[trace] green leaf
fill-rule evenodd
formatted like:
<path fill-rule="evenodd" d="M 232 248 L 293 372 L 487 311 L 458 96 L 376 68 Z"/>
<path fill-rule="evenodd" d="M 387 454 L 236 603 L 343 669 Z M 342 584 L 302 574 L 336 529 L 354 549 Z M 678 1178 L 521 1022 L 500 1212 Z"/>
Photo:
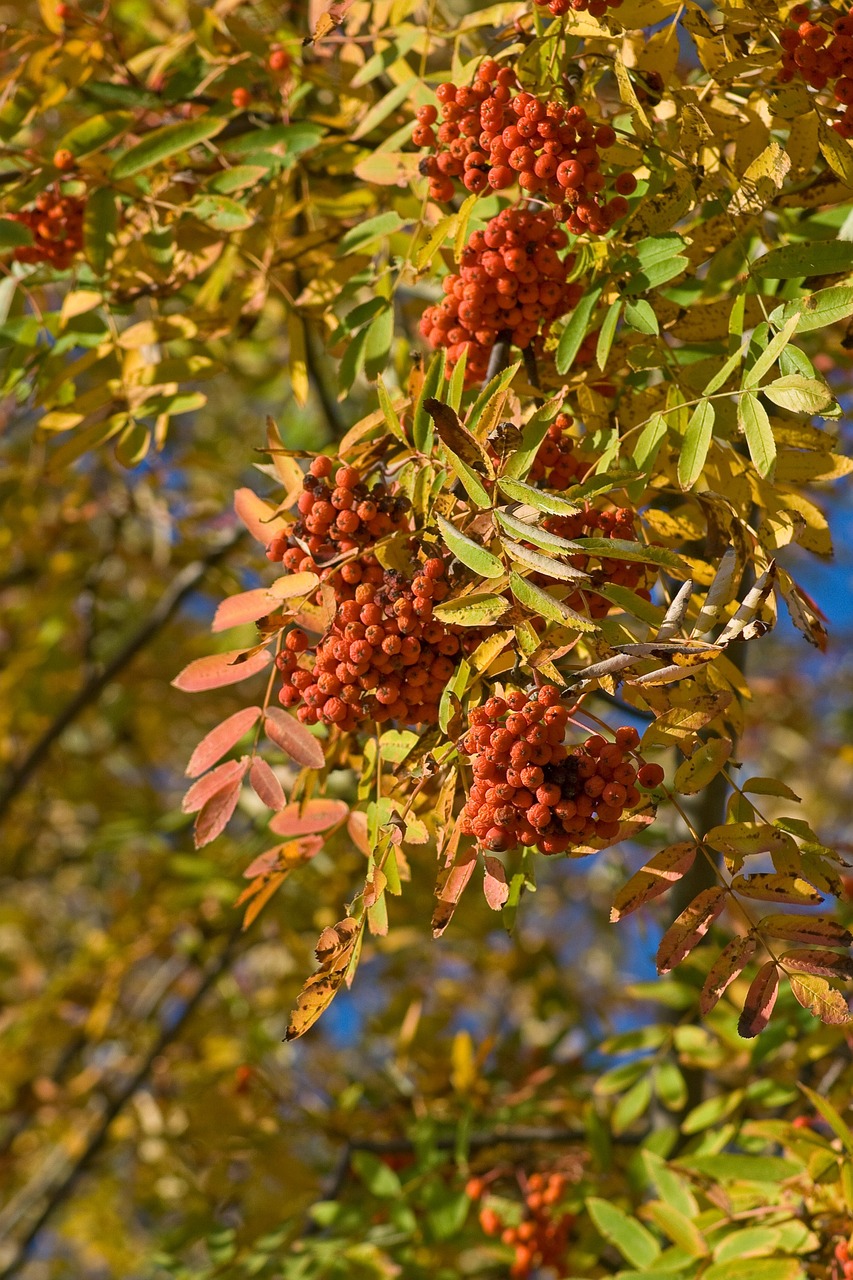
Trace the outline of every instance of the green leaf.
<path fill-rule="evenodd" d="M 582 632 L 597 631 L 598 627 L 589 619 L 577 613 L 548 592 L 537 586 L 512 570 L 509 576 L 510 589 L 517 600 L 522 604 L 547 620 L 556 622 Z"/>
<path fill-rule="evenodd" d="M 31 230 L 23 223 L 18 222 L 7 216 L 0 216 L 0 247 L 4 248 L 11 247 L 19 247 L 33 245 L 33 236 Z"/>
<path fill-rule="evenodd" d="M 793 1161 L 771 1156 L 755 1156 L 742 1154 L 684 1156 L 678 1162 L 687 1169 L 693 1170 L 720 1181 L 780 1182 L 802 1173 L 802 1166 Z"/>
<path fill-rule="evenodd" d="M 372 321 L 368 327 L 365 348 L 365 371 L 367 378 L 373 381 L 387 364 L 394 333 L 395 318 L 393 305 L 389 303 Z"/>
<path fill-rule="evenodd" d="M 130 177 L 192 147 L 205 140 L 215 136 L 226 126 L 227 118 L 209 114 L 195 120 L 164 126 L 150 133 L 116 160 L 113 166 L 111 176 L 117 181 Z"/>
<path fill-rule="evenodd" d="M 496 509 L 495 515 L 499 523 L 511 533 L 528 541 L 545 550 L 557 552 L 580 552 L 577 543 L 561 538 L 536 524 L 530 524 L 515 517 L 502 509 Z"/>
<path fill-rule="evenodd" d="M 629 1216 L 620 1208 L 608 1201 L 591 1196 L 585 1203 L 593 1223 L 601 1236 L 616 1247 L 625 1259 L 635 1267 L 648 1268 L 660 1255 L 660 1247 L 652 1234 L 634 1218 Z"/>
<path fill-rule="evenodd" d="M 651 469 L 654 465 L 660 446 L 667 433 L 667 424 L 661 413 L 656 413 L 648 421 L 639 436 L 632 456 L 632 460 L 639 471 L 644 472 Z"/>
<path fill-rule="evenodd" d="M 509 386 L 522 362 L 518 361 L 502 370 L 489 381 L 479 394 L 467 417 L 465 424 L 469 431 L 476 433 L 476 426 L 492 399 L 502 393 Z"/>
<path fill-rule="evenodd" d="M 645 299 L 626 303 L 625 310 L 625 322 L 634 330 L 643 334 L 654 336 L 659 335 L 659 327 L 656 315 L 650 304 Z"/>
<path fill-rule="evenodd" d="M 789 317 L 779 333 L 774 336 L 749 370 L 744 374 L 743 387 L 747 389 L 756 387 L 764 375 L 783 354 L 796 328 L 800 315 L 799 310 Z"/>
<path fill-rule="evenodd" d="M 407 443 L 405 434 L 386 387 L 380 375 L 376 383 L 379 403 L 389 430 L 403 443 Z"/>
<path fill-rule="evenodd" d="M 221 146 L 225 154 L 250 157 L 253 153 L 279 161 L 279 157 L 273 157 L 269 148 L 283 146 L 284 156 L 280 158 L 280 167 L 289 168 L 303 154 L 315 147 L 326 133 L 326 127 L 315 123 L 306 121 L 288 125 L 277 125 L 257 129 L 241 135 L 223 140 Z"/>
<path fill-rule="evenodd" d="M 496 578 L 504 576 L 506 571 L 501 562 L 481 544 L 465 536 L 448 521 L 438 514 L 436 520 L 446 545 L 463 564 L 484 578 Z"/>
<path fill-rule="evenodd" d="M 730 1260 L 712 1265 L 703 1275 L 703 1280 L 803 1280 L 806 1274 L 800 1261 L 795 1258 L 777 1258 L 758 1259 L 749 1257 Z"/>
<path fill-rule="evenodd" d="M 602 293 L 602 287 L 598 286 L 583 296 L 574 310 L 560 338 L 556 356 L 556 365 L 559 373 L 564 374 L 569 370 L 583 342 L 591 319 Z"/>
<path fill-rule="evenodd" d="M 491 507 L 492 499 L 475 471 L 459 458 L 447 445 L 443 443 L 442 447 L 448 459 L 448 464 L 461 483 L 474 507 L 482 510 Z"/>
<path fill-rule="evenodd" d="M 741 362 L 743 356 L 749 345 L 749 340 L 745 339 L 740 348 L 730 356 L 703 389 L 703 395 L 707 397 L 718 391 L 725 383 Z"/>
<path fill-rule="evenodd" d="M 835 400 L 829 388 L 820 380 L 804 377 L 799 374 L 790 374 L 781 377 L 760 388 L 760 392 L 775 404 L 791 412 L 820 415 L 823 410 L 831 409 L 835 404 Z"/>
<path fill-rule="evenodd" d="M 787 279 L 804 276 L 826 275 L 853 269 L 853 242 L 839 240 L 820 241 L 811 240 L 801 243 L 775 248 L 751 264 L 750 274 L 762 279 Z"/>
<path fill-rule="evenodd" d="M 547 514 L 564 515 L 576 514 L 582 507 L 583 503 L 566 499 L 545 490 L 539 490 L 521 481 L 501 477 L 498 481 L 498 486 L 505 496 L 516 502 L 528 505 Z"/>
<path fill-rule="evenodd" d="M 386 1163 L 373 1154 L 365 1151 L 354 1151 L 351 1158 L 352 1166 L 358 1176 L 371 1194 L 379 1198 L 395 1198 L 402 1195 L 402 1185 L 398 1176 Z"/>
<path fill-rule="evenodd" d="M 765 478 L 771 478 L 775 467 L 776 448 L 771 426 L 767 413 L 754 393 L 748 392 L 739 397 L 737 416 L 738 422 L 744 433 L 752 460 L 759 474 Z"/>
<path fill-rule="evenodd" d="M 72 129 L 59 141 L 59 147 L 70 151 L 77 158 L 90 154 L 113 140 L 133 123 L 134 117 L 131 113 L 117 111 L 90 116 Z"/>
<path fill-rule="evenodd" d="M 596 361 L 599 368 L 603 373 L 605 368 L 615 335 L 622 306 L 622 299 L 616 299 L 610 306 L 606 314 L 599 333 L 596 350 Z"/>
<path fill-rule="evenodd" d="M 446 362 L 446 349 L 442 348 L 433 358 L 428 368 L 414 412 L 412 432 L 415 448 L 424 454 L 429 454 L 433 448 L 434 432 L 433 421 L 425 406 L 426 401 L 435 398 L 444 381 Z"/>
<path fill-rule="evenodd" d="M 269 171 L 265 166 L 257 165 L 237 165 L 231 168 L 223 170 L 213 175 L 204 182 L 204 188 L 213 194 L 226 195 L 250 187 L 254 188 L 268 177 Z"/>
<path fill-rule="evenodd" d="M 676 553 L 666 548 L 648 546 L 638 541 L 589 537 L 575 539 L 578 549 L 590 555 L 605 559 L 612 558 L 631 562 L 650 563 L 677 570 L 686 575 L 684 563 Z"/>
<path fill-rule="evenodd" d="M 185 211 L 215 230 L 226 233 L 245 229 L 254 223 L 254 215 L 243 204 L 225 195 L 199 195 L 185 206 Z"/>
<path fill-rule="evenodd" d="M 390 211 L 373 217 L 359 223 L 344 234 L 338 242 L 337 255 L 341 256 L 362 250 L 366 244 L 391 234 L 406 224 L 396 211 Z"/>
<path fill-rule="evenodd" d="M 800 1083 L 798 1086 L 840 1140 L 849 1154 L 853 1156 L 853 1133 L 833 1104 L 812 1089 Z"/>
<path fill-rule="evenodd" d="M 506 477 L 516 479 L 524 479 L 531 467 L 539 448 L 558 409 L 562 404 L 562 397 L 556 397 L 536 411 L 525 425 L 522 432 L 522 440 L 520 446 L 506 459 L 503 472 Z"/>
<path fill-rule="evenodd" d="M 468 626 L 489 626 L 497 622 L 506 612 L 509 607 L 509 602 L 504 596 L 488 593 L 473 593 L 466 596 L 444 601 L 435 606 L 433 612 L 435 617 L 449 625 Z"/>
<path fill-rule="evenodd" d="M 794 332 L 799 333 L 807 332 L 822 328 L 847 318 L 853 313 L 853 286 L 846 285 L 821 290 L 802 298 L 793 300 L 774 309 L 769 318 L 774 325 L 781 328 L 783 324 L 795 314 L 801 312 Z"/>
<path fill-rule="evenodd" d="M 701 401 L 696 407 L 690 417 L 679 456 L 677 470 L 679 485 L 685 490 L 692 488 L 702 472 L 712 440 L 715 417 L 714 403 L 707 399 Z"/>
<path fill-rule="evenodd" d="M 671 1205 L 658 1201 L 654 1201 L 645 1206 L 644 1213 L 675 1245 L 695 1257 L 707 1256 L 709 1250 L 705 1238 L 690 1218 Z"/>

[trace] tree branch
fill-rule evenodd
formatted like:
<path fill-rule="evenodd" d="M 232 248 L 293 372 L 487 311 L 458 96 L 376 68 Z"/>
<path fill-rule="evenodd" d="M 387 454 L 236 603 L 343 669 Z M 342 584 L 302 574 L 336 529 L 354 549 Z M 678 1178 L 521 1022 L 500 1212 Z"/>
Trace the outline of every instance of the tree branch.
<path fill-rule="evenodd" d="M 176 575 L 141 626 L 104 668 L 85 683 L 12 770 L 0 792 L 0 820 L 4 817 L 16 797 L 32 777 L 49 753 L 54 743 L 82 712 L 101 695 L 104 689 L 172 618 L 186 598 L 196 590 L 210 569 L 226 558 L 248 535 L 241 529 L 202 558 L 187 565 Z"/>
<path fill-rule="evenodd" d="M 242 935 L 242 926 L 238 925 L 231 933 L 219 954 L 207 964 L 192 995 L 188 998 L 178 1016 L 164 1025 L 139 1066 L 106 1102 L 101 1115 L 89 1134 L 79 1154 L 72 1161 L 64 1147 L 58 1147 L 38 1172 L 29 1187 L 25 1187 L 16 1199 L 20 1208 L 12 1202 L 0 1217 L 0 1234 L 4 1233 L 25 1215 L 29 1205 L 44 1198 L 42 1207 L 17 1240 L 10 1242 L 7 1234 L 5 1239 L 12 1252 L 4 1257 L 0 1280 L 10 1280 L 25 1262 L 27 1252 L 45 1225 L 70 1194 L 79 1179 L 103 1145 L 113 1122 L 144 1083 L 154 1062 L 178 1036 L 213 985 L 233 961 L 237 945 Z"/>

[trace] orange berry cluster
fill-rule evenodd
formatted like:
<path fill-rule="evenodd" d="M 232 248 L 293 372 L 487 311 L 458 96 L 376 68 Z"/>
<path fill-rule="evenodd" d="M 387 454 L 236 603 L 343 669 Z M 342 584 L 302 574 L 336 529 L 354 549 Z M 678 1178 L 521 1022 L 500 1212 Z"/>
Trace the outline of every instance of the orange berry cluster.
<path fill-rule="evenodd" d="M 637 541 L 634 526 L 635 513 L 630 507 L 611 510 L 598 510 L 587 502 L 581 511 L 573 515 L 544 517 L 543 524 L 545 528 L 561 537 L 571 540 L 579 537 L 592 536 Z M 569 564 L 589 574 L 593 586 L 608 584 L 623 586 L 634 591 L 644 599 L 650 599 L 650 592 L 644 584 L 648 581 L 649 567 L 643 563 L 599 556 L 591 557 L 584 552 L 569 556 Z M 586 587 L 573 593 L 565 600 L 568 606 L 576 610 L 587 609 L 592 619 L 604 618 L 611 607 L 610 602 L 593 590 Z M 601 563 L 599 568 L 590 568 L 593 558 Z"/>
<path fill-rule="evenodd" d="M 785 84 L 799 75 L 812 89 L 821 90 L 831 85 L 836 102 L 845 109 L 841 118 L 834 122 L 834 128 L 844 137 L 853 138 L 853 14 L 839 15 L 832 8 L 812 15 L 809 4 L 797 4 L 789 14 L 790 24 L 781 31 L 780 40 L 783 50 L 778 79 Z"/>
<path fill-rule="evenodd" d="M 556 225 L 553 212 L 506 209 L 489 221 L 484 231 L 475 231 L 461 256 L 459 274 L 450 274 L 442 281 L 445 296 L 441 302 L 426 309 L 420 323 L 420 331 L 433 348 L 446 347 L 451 369 L 467 350 L 466 386 L 484 380 L 491 352 L 497 340 L 504 340 L 524 350 L 540 332 L 546 335 L 553 320 L 573 309 L 584 292 L 581 283 L 568 283 L 568 275 L 574 263 L 573 254 L 561 259 L 557 251 L 567 244 L 566 233 Z"/>
<path fill-rule="evenodd" d="M 5 216 L 28 227 L 32 233 L 34 244 L 18 247 L 13 255 L 16 260 L 25 263 L 47 262 L 57 270 L 67 270 L 82 246 L 85 200 L 74 197 L 58 195 L 45 191 L 36 196 L 34 209 Z"/>
<path fill-rule="evenodd" d="M 504 852 L 521 845 L 536 848 L 546 854 L 560 854 L 591 839 L 615 839 L 624 810 L 638 805 L 641 795 L 635 783 L 654 787 L 664 776 L 658 765 L 643 765 L 639 772 L 629 758 L 639 743 L 638 731 L 628 725 L 618 729 L 613 744 L 596 734 L 571 749 L 563 743 L 570 712 L 560 704 L 560 691 L 553 685 L 545 685 L 531 698 L 519 690 L 509 691 L 505 697 L 493 696 L 470 713 L 468 731 L 458 745 L 473 761 L 474 780 L 464 809 L 463 831 L 476 837 L 480 844 L 494 852 Z"/>
<path fill-rule="evenodd" d="M 835 1270 L 835 1274 L 839 1280 L 853 1280 L 853 1257 L 851 1257 L 850 1243 L 846 1240 L 842 1240 L 834 1247 L 834 1257 L 835 1261 L 838 1265 Z"/>
<path fill-rule="evenodd" d="M 524 1218 L 516 1225 L 506 1224 L 496 1209 L 487 1204 L 480 1209 L 479 1220 L 483 1231 L 490 1236 L 499 1236 L 502 1242 L 514 1250 L 514 1259 L 510 1269 L 511 1277 L 526 1278 L 537 1268 L 548 1268 L 560 1278 L 569 1274 L 565 1269 L 565 1257 L 570 1234 L 576 1218 L 570 1213 L 552 1213 L 555 1207 L 563 1197 L 566 1185 L 564 1176 L 557 1173 L 546 1175 L 535 1173 L 527 1180 Z M 482 1179 L 471 1179 L 464 1190 L 472 1200 L 480 1200 L 487 1189 Z"/>
<path fill-rule="evenodd" d="M 545 199 L 555 206 L 558 220 L 566 223 L 573 234 L 603 234 L 629 210 L 625 197 L 637 188 L 636 178 L 625 171 L 614 180 L 615 196 L 604 204 L 600 198 L 606 185 L 599 152 L 612 146 L 617 136 L 610 124 L 596 126 L 582 107 L 541 100 L 526 92 L 512 93 L 517 83 L 514 71 L 488 59 L 482 63 L 472 85 L 458 87 L 448 81 L 436 87 L 444 121 L 436 128 L 439 113 L 432 104 L 419 109 L 412 139 L 418 146 L 431 148 L 433 154 L 422 162 L 422 172 L 429 177 L 430 197 L 445 202 L 453 197 L 455 179 L 459 179 L 468 191 L 503 190 L 518 184 L 524 194 Z"/>
<path fill-rule="evenodd" d="M 582 479 L 591 464 L 589 460 L 583 461 L 574 450 L 578 442 L 567 433 L 573 424 L 573 418 L 564 412 L 557 415 L 551 424 L 534 460 L 528 475 L 529 482 L 533 484 L 543 483 L 545 487 L 555 490 L 564 489 Z"/>
<path fill-rule="evenodd" d="M 586 11 L 593 17 L 600 18 L 604 16 L 609 8 L 618 9 L 624 0 L 534 0 L 537 5 L 548 8 L 552 15 L 559 17 L 571 11 L 581 12 Z"/>
<path fill-rule="evenodd" d="M 286 634 L 283 650 L 275 660 L 284 680 L 278 697 L 285 707 L 298 707 L 297 716 L 303 723 L 338 725 L 344 733 L 353 731 L 368 722 L 396 721 L 407 724 L 431 724 L 437 722 L 440 696 L 463 651 L 472 649 L 480 640 L 474 629 L 448 627 L 433 616 L 433 607 L 449 592 L 444 561 L 437 557 L 427 558 L 411 581 L 396 570 L 383 570 L 371 553 L 342 565 L 332 579 L 339 599 L 334 622 L 311 654 L 308 635 L 296 626 Z"/>
<path fill-rule="evenodd" d="M 332 480 L 333 463 L 331 458 L 321 455 L 313 460 L 303 482 L 303 490 L 297 501 L 299 518 L 289 531 L 274 538 L 267 548 L 267 557 L 274 562 L 281 561 L 289 571 L 307 570 L 316 571 L 315 557 L 328 558 L 347 552 L 359 550 L 387 535 L 407 528 L 410 505 L 408 498 L 392 494 L 382 482 L 368 489 L 357 468 L 341 465 Z"/>

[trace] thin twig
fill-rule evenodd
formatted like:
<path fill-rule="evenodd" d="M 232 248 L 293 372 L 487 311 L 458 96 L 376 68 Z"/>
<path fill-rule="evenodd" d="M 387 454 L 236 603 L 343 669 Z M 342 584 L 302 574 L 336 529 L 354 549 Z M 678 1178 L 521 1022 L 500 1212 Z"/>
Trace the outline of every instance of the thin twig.
<path fill-rule="evenodd" d="M 83 711 L 98 698 L 105 688 L 170 620 L 186 598 L 196 590 L 211 568 L 227 557 L 247 536 L 244 530 L 240 530 L 201 559 L 188 564 L 176 575 L 142 625 L 106 666 L 88 680 L 11 771 L 0 793 L 0 820 L 4 817 L 12 803 L 46 758 L 55 742 Z"/>

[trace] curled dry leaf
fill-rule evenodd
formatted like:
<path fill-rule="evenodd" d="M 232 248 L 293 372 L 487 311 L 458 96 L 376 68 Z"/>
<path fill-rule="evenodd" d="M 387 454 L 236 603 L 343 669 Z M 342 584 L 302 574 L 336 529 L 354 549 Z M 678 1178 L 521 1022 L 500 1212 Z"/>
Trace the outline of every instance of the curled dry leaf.
<path fill-rule="evenodd" d="M 308 979 L 298 997 L 296 1006 L 291 1015 L 286 1035 L 288 1041 L 299 1037 L 311 1027 L 327 1007 L 347 978 L 347 973 L 357 960 L 364 922 L 348 919 L 331 928 L 324 929 L 315 951 L 321 968 Z"/>
<path fill-rule="evenodd" d="M 239 682 L 256 674 L 267 666 L 272 658 L 266 647 L 258 650 L 236 650 L 207 656 L 189 663 L 171 682 L 173 686 L 184 692 L 200 692 L 227 686 Z"/>
<path fill-rule="evenodd" d="M 707 932 L 726 906 L 727 893 L 721 886 L 714 886 L 700 892 L 664 934 L 658 949 L 656 960 L 658 971 L 662 974 L 669 972 L 683 960 Z"/>
<path fill-rule="evenodd" d="M 436 887 L 437 904 L 434 910 L 432 921 L 433 936 L 437 937 L 442 934 L 451 920 L 463 892 L 470 880 L 477 862 L 476 851 L 468 849 L 462 854 L 460 860 L 452 865 L 448 871 L 442 874 Z"/>
<path fill-rule="evenodd" d="M 751 983 L 738 1024 L 738 1032 L 744 1038 L 753 1038 L 766 1028 L 778 995 L 779 977 L 775 961 L 768 961 L 761 968 Z"/>
<path fill-rule="evenodd" d="M 190 777 L 199 777 L 238 742 L 257 721 L 261 714 L 261 707 L 255 706 L 238 711 L 221 722 L 204 737 L 195 749 L 186 768 L 186 774 Z"/>
<path fill-rule="evenodd" d="M 297 763 L 312 769 L 321 769 L 325 762 L 322 745 L 309 731 L 305 726 L 280 708 L 270 707 L 266 710 L 265 730 L 269 738 Z"/>

